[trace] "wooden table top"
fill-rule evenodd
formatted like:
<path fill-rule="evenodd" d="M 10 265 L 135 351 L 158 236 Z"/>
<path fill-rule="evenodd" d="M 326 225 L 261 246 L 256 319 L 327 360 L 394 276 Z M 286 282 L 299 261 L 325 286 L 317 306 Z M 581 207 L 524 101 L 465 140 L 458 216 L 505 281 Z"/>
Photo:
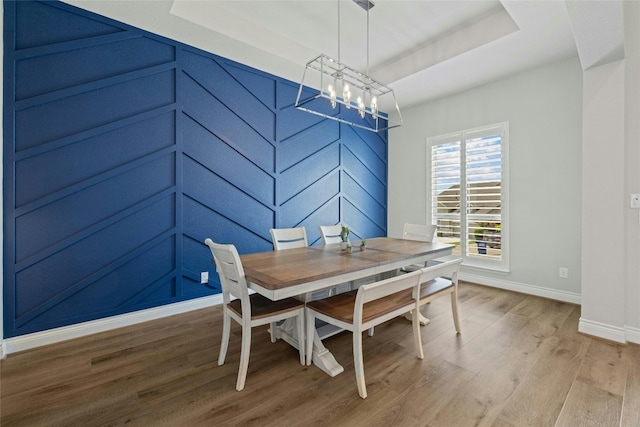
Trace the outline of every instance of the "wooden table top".
<path fill-rule="evenodd" d="M 453 245 L 382 237 L 367 240 L 366 250 L 360 251 L 359 246 L 354 245 L 351 253 L 341 250 L 339 244 L 316 246 L 278 251 L 264 252 L 242 255 L 241 259 L 249 286 L 258 292 L 272 299 L 279 299 L 321 289 L 375 274 L 451 253 Z"/>

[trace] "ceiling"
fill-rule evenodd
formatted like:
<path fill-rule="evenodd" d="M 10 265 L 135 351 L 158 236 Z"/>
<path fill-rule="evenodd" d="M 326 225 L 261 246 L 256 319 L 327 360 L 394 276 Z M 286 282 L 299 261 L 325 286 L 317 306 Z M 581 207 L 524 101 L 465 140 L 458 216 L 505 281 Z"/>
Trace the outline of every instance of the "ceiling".
<path fill-rule="evenodd" d="M 161 1 L 151 0 L 123 1 L 88 0 L 67 0 L 66 2 L 197 47 L 293 81 L 300 81 L 306 63 L 321 53 L 329 55 L 354 68 L 367 72 L 367 39 L 369 75 L 394 89 L 398 103 L 403 108 L 461 91 L 538 66 L 579 55 L 583 68 L 623 57 L 622 1 L 504 0 L 438 0 L 374 0 L 375 6 L 369 10 L 369 30 L 367 34 L 367 12 L 351 0 L 338 0 L 275 1 L 271 0 L 242 1 L 188 0 Z"/>

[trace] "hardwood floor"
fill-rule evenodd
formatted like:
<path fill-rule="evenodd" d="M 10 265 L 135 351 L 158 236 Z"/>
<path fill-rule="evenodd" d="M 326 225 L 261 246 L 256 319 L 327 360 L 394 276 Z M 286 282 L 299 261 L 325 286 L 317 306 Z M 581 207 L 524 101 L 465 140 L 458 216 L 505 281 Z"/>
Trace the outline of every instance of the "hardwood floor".
<path fill-rule="evenodd" d="M 401 317 L 376 328 L 374 337 L 364 337 L 364 365 L 369 398 L 359 399 L 354 376 L 350 334 L 341 334 L 324 341 L 346 371 L 332 379 L 317 368 L 300 366 L 297 351 L 281 341 L 272 345 L 265 327 L 253 330 L 251 359 L 245 389 L 239 393 L 235 389 L 240 347 L 240 328 L 234 323 L 226 364 L 217 366 L 222 320 L 219 306 L 11 355 L 1 363 L 1 426 L 99 426 L 127 424 L 137 426 L 223 426 L 247 425 L 266 426 L 531 426 L 640 426 L 640 346 L 614 344 L 576 333 L 581 310 L 578 306 L 461 282 L 459 297 L 462 335 L 455 335 L 448 297 L 436 300 L 422 310 L 432 323 L 422 329 L 425 360 L 415 359 L 410 323 Z"/>

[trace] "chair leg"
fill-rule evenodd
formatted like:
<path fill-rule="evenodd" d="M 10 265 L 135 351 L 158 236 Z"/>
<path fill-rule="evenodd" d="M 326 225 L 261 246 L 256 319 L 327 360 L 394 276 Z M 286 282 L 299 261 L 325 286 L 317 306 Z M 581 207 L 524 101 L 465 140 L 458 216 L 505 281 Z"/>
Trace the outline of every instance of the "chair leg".
<path fill-rule="evenodd" d="M 301 309 L 297 317 L 297 336 L 298 344 L 300 359 L 300 363 L 304 366 L 306 361 L 305 358 L 305 348 L 307 344 L 304 338 L 305 337 L 304 322 L 304 315 L 305 317 L 304 309 Z"/>
<path fill-rule="evenodd" d="M 315 333 L 315 316 L 313 311 L 309 309 L 306 309 L 306 347 L 305 351 L 306 361 L 306 365 L 309 366 L 311 365 L 313 353 L 313 345 Z"/>
<path fill-rule="evenodd" d="M 276 334 L 277 322 L 271 322 L 270 325 L 270 334 L 271 342 L 274 343 L 277 341 Z"/>
<path fill-rule="evenodd" d="M 251 337 L 251 326 L 248 324 L 243 324 L 242 331 L 242 341 L 240 361 L 239 371 L 237 380 L 236 389 L 237 391 L 241 391 L 244 387 L 247 374 L 250 353 Z"/>
<path fill-rule="evenodd" d="M 231 320 L 229 316 L 226 311 L 226 306 L 223 310 L 223 330 L 221 343 L 218 361 L 218 365 L 223 365 L 225 360 L 229 342 L 230 336 L 230 322 Z"/>
<path fill-rule="evenodd" d="M 451 298 L 452 310 L 455 328 L 457 333 L 460 334 L 461 332 L 458 310 L 457 297 L 457 289 L 451 293 Z"/>
<path fill-rule="evenodd" d="M 368 329 L 368 336 L 372 337 L 373 335 L 374 337 L 375 327 L 372 327 Z"/>
<path fill-rule="evenodd" d="M 366 385 L 364 375 L 363 361 L 362 346 L 362 331 L 357 330 L 353 332 L 353 345 L 354 363 L 356 379 L 359 394 L 361 398 L 365 399 L 367 396 Z"/>
<path fill-rule="evenodd" d="M 420 313 L 418 309 L 414 309 L 412 312 L 412 326 L 414 338 L 414 344 L 416 352 L 416 357 L 420 359 L 424 359 L 424 356 L 421 339 L 420 321 L 419 319 Z"/>

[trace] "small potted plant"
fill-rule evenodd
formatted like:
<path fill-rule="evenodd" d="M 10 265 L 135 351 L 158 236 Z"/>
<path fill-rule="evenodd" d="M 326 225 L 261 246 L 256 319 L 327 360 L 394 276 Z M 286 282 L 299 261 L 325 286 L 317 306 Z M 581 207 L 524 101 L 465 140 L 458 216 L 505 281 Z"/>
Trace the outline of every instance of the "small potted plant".
<path fill-rule="evenodd" d="M 364 251 L 366 248 L 366 239 L 363 238 L 362 240 L 361 238 L 360 251 Z"/>
<path fill-rule="evenodd" d="M 342 250 L 346 250 L 351 247 L 351 245 L 349 239 L 349 234 L 350 232 L 349 228 L 344 225 L 342 225 L 340 234 L 341 242 L 341 248 Z"/>

